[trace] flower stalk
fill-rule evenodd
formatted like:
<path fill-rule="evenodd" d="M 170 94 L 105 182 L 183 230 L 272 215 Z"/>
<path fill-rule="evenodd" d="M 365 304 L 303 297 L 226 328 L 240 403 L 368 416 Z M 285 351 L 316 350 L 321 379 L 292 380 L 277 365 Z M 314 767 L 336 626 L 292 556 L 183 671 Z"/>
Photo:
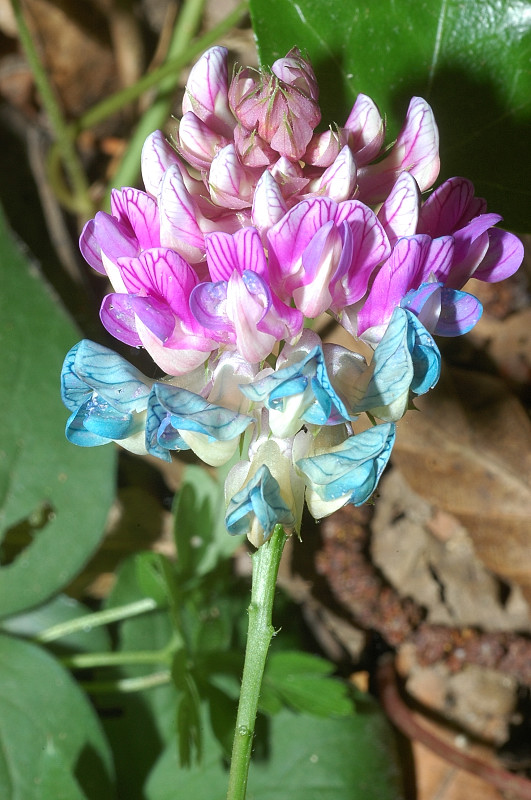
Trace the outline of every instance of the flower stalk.
<path fill-rule="evenodd" d="M 227 800 L 245 800 L 258 703 L 270 642 L 275 632 L 272 623 L 272 613 L 277 576 L 283 550 L 287 537 L 282 526 L 277 525 L 268 541 L 263 544 L 253 555 L 253 572 L 247 643 L 233 746 Z"/>

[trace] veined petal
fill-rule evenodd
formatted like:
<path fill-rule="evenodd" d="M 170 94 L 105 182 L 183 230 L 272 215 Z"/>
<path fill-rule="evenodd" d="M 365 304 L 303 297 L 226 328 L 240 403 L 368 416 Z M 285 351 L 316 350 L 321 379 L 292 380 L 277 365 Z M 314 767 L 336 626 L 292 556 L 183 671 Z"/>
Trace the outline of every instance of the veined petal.
<path fill-rule="evenodd" d="M 368 410 L 372 415 L 386 421 L 394 421 L 402 417 L 407 408 L 410 386 L 415 374 L 410 350 L 408 317 L 406 311 L 396 307 L 384 334 L 375 351 L 370 365 L 357 384 L 352 411 L 354 415 Z"/>
<path fill-rule="evenodd" d="M 418 186 L 415 180 L 409 172 L 403 172 L 396 181 L 391 191 L 378 212 L 377 217 L 382 224 L 392 247 L 400 237 L 415 235 L 417 231 L 420 201 L 420 194 Z"/>
<path fill-rule="evenodd" d="M 209 437 L 211 441 L 227 441 L 239 436 L 252 422 L 253 418 L 227 408 L 210 403 L 201 396 L 187 390 L 165 383 L 155 383 L 152 390 L 157 399 L 170 415 L 172 427 L 180 432 L 189 431 L 200 433 Z"/>
<path fill-rule="evenodd" d="M 276 343 L 276 336 L 268 330 L 267 314 L 271 306 L 271 292 L 265 281 L 256 273 L 247 270 L 241 275 L 236 272 L 232 274 L 227 284 L 227 315 L 231 321 L 236 337 L 236 346 L 241 355 L 252 363 L 258 363 L 268 356 Z"/>
<path fill-rule="evenodd" d="M 237 210 L 252 207 L 253 194 L 257 179 L 256 174 L 241 163 L 236 152 L 234 144 L 228 144 L 219 151 L 211 163 L 208 179 L 211 199 L 215 204 L 227 208 Z"/>
<path fill-rule="evenodd" d="M 440 164 L 438 149 L 439 142 L 438 131 L 431 108 L 422 98 L 414 97 L 410 102 L 405 123 L 399 134 L 395 144 L 388 155 L 378 163 L 364 167 L 358 173 L 359 195 L 363 202 L 371 204 L 383 201 L 387 195 L 401 172 L 409 171 L 415 179 L 422 193 L 432 186 L 439 172 Z"/>
<path fill-rule="evenodd" d="M 94 219 L 90 219 L 85 225 L 82 231 L 79 241 L 79 245 L 81 253 L 89 265 L 98 272 L 105 274 L 105 268 L 103 264 L 100 244 L 98 239 L 95 234 L 95 223 Z"/>
<path fill-rule="evenodd" d="M 207 235 L 205 241 L 208 266 L 212 281 L 228 280 L 235 270 L 241 275 L 246 269 L 258 274 L 264 279 L 267 275 L 267 263 L 262 243 L 257 230 L 248 226 L 237 231 L 234 235 L 218 232 Z"/>
<path fill-rule="evenodd" d="M 147 453 L 167 462 L 171 462 L 171 450 L 177 451 L 191 449 L 171 424 L 171 416 L 159 399 L 156 391 L 152 391 L 149 396 L 146 421 L 145 438 Z"/>
<path fill-rule="evenodd" d="M 357 173 L 355 160 L 349 147 L 345 145 L 332 163 L 315 183 L 310 184 L 310 190 L 318 194 L 325 195 L 336 202 L 340 202 L 349 199 L 352 195 L 356 186 L 356 177 Z"/>
<path fill-rule="evenodd" d="M 474 194 L 474 185 L 468 180 L 461 177 L 453 177 L 446 181 L 428 196 L 420 211 L 417 233 L 426 233 L 435 238 L 442 235 L 452 233 L 468 224 L 468 222 L 486 211 L 486 202 L 481 198 L 476 198 Z"/>
<path fill-rule="evenodd" d="M 385 124 L 375 103 L 367 95 L 359 94 L 345 124 L 345 130 L 348 135 L 348 143 L 355 156 L 356 164 L 361 167 L 373 160 L 379 153 L 384 144 L 385 134 Z"/>
<path fill-rule="evenodd" d="M 191 263 L 196 263 L 203 260 L 205 251 L 204 236 L 198 220 L 201 216 L 193 199 L 186 188 L 178 166 L 172 165 L 165 171 L 161 186 L 161 192 L 159 202 L 161 233 L 161 244 L 173 249 Z"/>
<path fill-rule="evenodd" d="M 157 203 L 152 196 L 134 188 L 128 187 L 121 190 L 111 190 L 111 214 L 121 222 L 126 222 L 133 232 L 140 251 L 160 245 L 160 227 Z M 129 253 L 123 253 L 120 255 L 129 255 Z"/>
<path fill-rule="evenodd" d="M 176 152 L 160 130 L 156 130 L 147 137 L 142 148 L 141 159 L 141 168 L 142 178 L 147 192 L 154 197 L 158 197 L 162 179 L 167 169 L 178 164 L 178 157 Z"/>
<path fill-rule="evenodd" d="M 293 513 L 282 497 L 279 484 L 272 475 L 267 465 L 263 464 L 239 491 L 230 499 L 227 509 L 225 521 L 228 532 L 232 535 L 249 535 L 253 530 L 255 543 L 261 543 L 269 538 L 275 526 L 279 524 L 289 528 L 293 526 L 295 521 Z"/>
<path fill-rule="evenodd" d="M 287 205 L 282 194 L 280 187 L 270 172 L 266 170 L 259 179 L 254 192 L 251 219 L 254 226 L 259 230 L 261 234 L 265 234 L 274 225 L 279 222 L 287 211 Z"/>
<path fill-rule="evenodd" d="M 496 282 L 504 279 L 514 274 L 520 266 L 524 257 L 524 248 L 522 243 L 514 234 L 496 228 L 489 230 L 489 249 L 472 276 L 477 279 L 489 282 Z"/>
<path fill-rule="evenodd" d="M 306 477 L 308 486 L 306 496 L 309 510 L 317 520 L 348 504 L 360 505 L 368 500 L 375 490 L 381 475 L 389 459 L 395 437 L 395 427 L 391 424 L 381 424 L 373 427 L 361 433 L 347 438 L 343 443 L 333 447 L 327 452 L 299 460 L 296 465 Z"/>
<path fill-rule="evenodd" d="M 235 120 L 230 110 L 228 102 L 228 82 L 227 59 L 228 52 L 225 47 L 215 46 L 206 51 L 192 68 L 187 81 L 182 106 L 183 115 L 191 111 L 215 132 L 230 138 L 235 124 Z"/>
<path fill-rule="evenodd" d="M 482 314 L 482 305 L 476 297 L 468 293 L 444 287 L 441 290 L 441 314 L 433 331 L 434 335 L 447 336 L 455 336 L 465 334 L 475 326 Z"/>
<path fill-rule="evenodd" d="M 112 350 L 89 340 L 82 340 L 71 349 L 65 358 L 61 378 L 61 396 L 64 404 L 70 411 L 74 410 L 95 391 L 120 413 L 144 410 L 152 383 L 138 370 Z"/>
<path fill-rule="evenodd" d="M 208 170 L 214 158 L 230 142 L 227 138 L 215 132 L 192 112 L 187 112 L 181 119 L 179 125 L 179 149 L 185 159 L 193 166 L 199 169 Z"/>
<path fill-rule="evenodd" d="M 432 336 L 413 313 L 406 310 L 408 325 L 408 344 L 413 366 L 413 376 L 410 386 L 411 392 L 416 395 L 422 395 L 435 386 L 440 376 L 441 356 Z"/>

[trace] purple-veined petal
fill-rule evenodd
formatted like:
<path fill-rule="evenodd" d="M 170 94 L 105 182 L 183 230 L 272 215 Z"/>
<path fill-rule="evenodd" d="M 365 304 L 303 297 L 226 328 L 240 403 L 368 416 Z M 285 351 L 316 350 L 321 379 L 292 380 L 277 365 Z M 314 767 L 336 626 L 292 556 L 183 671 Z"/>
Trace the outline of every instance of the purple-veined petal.
<path fill-rule="evenodd" d="M 383 227 L 392 247 L 401 237 L 414 235 L 417 231 L 417 226 L 419 211 L 420 195 L 417 183 L 409 172 L 403 172 L 398 178 L 391 191 L 379 210 L 377 216 Z"/>
<path fill-rule="evenodd" d="M 310 184 L 309 189 L 313 192 L 326 196 L 337 202 L 345 201 L 350 198 L 353 193 L 356 186 L 356 177 L 357 173 L 355 160 L 350 149 L 346 145 L 341 151 L 333 162 L 316 182 Z"/>
<path fill-rule="evenodd" d="M 345 124 L 345 129 L 348 135 L 348 143 L 355 156 L 355 160 L 358 167 L 363 166 L 373 160 L 379 153 L 384 143 L 385 135 L 385 124 L 375 103 L 367 95 L 359 94 Z"/>
<path fill-rule="evenodd" d="M 489 229 L 501 219 L 500 215 L 488 213 L 475 218 L 462 228 L 456 231 L 453 235 L 455 243 L 453 262 L 446 284 L 450 287 L 460 289 L 474 273 L 488 251 L 489 245 Z"/>
<path fill-rule="evenodd" d="M 466 225 L 472 219 L 487 211 L 484 199 L 474 197 L 474 186 L 469 180 L 459 177 L 452 177 L 440 185 L 427 199 L 420 211 L 417 233 L 426 233 L 433 237 L 451 233 Z"/>
<path fill-rule="evenodd" d="M 234 132 L 234 142 L 236 150 L 243 165 L 247 167 L 255 167 L 264 168 L 275 162 L 279 155 L 270 147 L 268 143 L 261 138 L 255 130 L 250 131 L 238 124 Z"/>
<path fill-rule="evenodd" d="M 413 175 L 421 192 L 426 191 L 436 180 L 440 167 L 438 148 L 439 142 L 438 131 L 431 108 L 422 98 L 414 97 L 410 102 L 405 123 L 399 134 L 395 144 L 387 156 L 378 163 L 361 168 L 358 173 L 359 196 L 366 203 L 373 204 L 384 200 L 401 172 L 408 171 Z"/>
<path fill-rule="evenodd" d="M 292 292 L 295 305 L 307 318 L 315 318 L 329 308 L 331 301 L 329 286 L 340 262 L 342 250 L 342 239 L 338 229 L 333 221 L 329 221 L 317 231 L 303 252 L 301 258 L 301 270 L 297 278 L 298 286 L 293 285 Z"/>
<path fill-rule="evenodd" d="M 418 289 L 410 290 L 404 297 L 400 303 L 401 307 L 410 311 L 417 316 L 428 331 L 435 332 L 437 324 L 441 315 L 441 291 L 443 287 L 443 283 L 431 281 L 422 283 Z"/>
<path fill-rule="evenodd" d="M 254 192 L 251 219 L 254 226 L 259 230 L 261 234 L 265 234 L 274 225 L 281 220 L 287 211 L 287 205 L 282 194 L 281 189 L 271 173 L 267 169 L 259 179 Z"/>
<path fill-rule="evenodd" d="M 198 221 L 199 214 L 195 203 L 186 188 L 180 171 L 177 166 L 170 166 L 165 172 L 161 187 L 161 192 L 159 204 L 161 231 L 161 244 L 172 248 L 191 263 L 200 262 L 204 257 L 205 248 L 204 243 L 204 236 Z"/>
<path fill-rule="evenodd" d="M 140 251 L 139 243 L 134 233 L 131 228 L 105 212 L 97 212 L 94 218 L 94 223 L 93 234 L 96 240 L 99 244 L 102 252 L 108 259 L 114 263 L 122 256 L 129 257 L 137 256 Z"/>
<path fill-rule="evenodd" d="M 424 274 L 424 262 L 431 243 L 430 237 L 423 235 L 400 239 L 395 246 L 390 256 L 376 275 L 367 298 L 358 313 L 358 334 L 360 335 L 370 328 L 381 325 L 387 322 L 395 308 L 410 289 L 418 287 L 423 280 Z"/>
<path fill-rule="evenodd" d="M 160 130 L 156 130 L 146 138 L 142 149 L 141 158 L 141 168 L 142 178 L 147 192 L 156 198 L 159 193 L 161 182 L 167 169 L 171 166 L 178 164 L 178 157 L 176 152 Z"/>
<path fill-rule="evenodd" d="M 489 233 L 489 246 L 485 256 L 474 273 L 472 277 L 489 282 L 496 282 L 504 279 L 514 274 L 522 263 L 524 255 L 524 248 L 522 243 L 515 235 L 494 227 Z"/>
<path fill-rule="evenodd" d="M 227 315 L 231 321 L 236 335 L 236 345 L 239 353 L 251 363 L 257 363 L 265 358 L 272 350 L 276 340 L 275 335 L 263 329 L 268 327 L 260 324 L 271 306 L 271 293 L 268 286 L 259 275 L 247 270 L 241 275 L 235 271 L 231 276 L 227 284 Z"/>
<path fill-rule="evenodd" d="M 352 304 L 362 297 L 366 292 L 369 280 L 375 268 L 389 256 L 391 249 L 383 227 L 372 210 L 359 201 L 354 200 L 339 204 L 335 218 L 338 225 L 342 223 L 348 225 L 350 236 L 349 253 L 350 263 L 338 269 L 337 279 L 332 288 L 333 303 L 331 307 L 334 312 L 338 313 L 346 306 Z M 344 249 L 347 245 L 347 240 L 344 236 Z"/>
<path fill-rule="evenodd" d="M 252 206 L 253 193 L 257 179 L 255 173 L 243 166 L 238 157 L 234 144 L 228 144 L 218 152 L 211 165 L 208 179 L 211 198 L 214 203 L 223 207 L 238 210 Z"/>
<path fill-rule="evenodd" d="M 138 243 L 139 250 L 143 250 L 160 245 L 160 227 L 157 202 L 150 195 L 130 187 L 120 190 L 111 190 L 111 213 L 122 222 L 126 222 L 131 228 Z"/>
<path fill-rule="evenodd" d="M 343 147 L 346 145 L 346 135 L 343 131 L 330 129 L 323 132 L 314 134 L 309 144 L 303 157 L 303 161 L 307 164 L 315 166 L 327 168 L 335 161 Z"/>
<path fill-rule="evenodd" d="M 228 145 L 228 139 L 212 130 L 193 113 L 188 111 L 181 119 L 179 125 L 179 149 L 188 162 L 193 166 L 199 169 L 209 169 L 212 162 L 221 149 Z"/>
<path fill-rule="evenodd" d="M 157 248 L 144 252 L 136 259 L 123 259 L 119 262 L 128 292 L 145 296 L 153 296 L 164 301 L 180 319 L 190 321 L 188 298 L 193 288 L 198 282 L 196 274 L 187 262 L 178 254 L 168 248 Z"/>
<path fill-rule="evenodd" d="M 302 56 L 301 52 L 297 47 L 293 47 L 286 56 L 275 61 L 271 67 L 271 72 L 286 84 L 294 87 L 317 103 L 319 94 L 319 90 L 315 75 L 311 64 L 307 59 Z"/>
<path fill-rule="evenodd" d="M 191 111 L 215 132 L 225 137 L 230 138 L 235 124 L 235 120 L 229 108 L 228 95 L 227 48 L 216 46 L 206 51 L 193 67 L 189 75 L 186 85 L 182 105 L 183 115 Z"/>
<path fill-rule="evenodd" d="M 241 229 L 232 235 L 218 232 L 207 235 L 205 239 L 207 260 L 212 281 L 228 280 L 235 270 L 241 274 L 247 269 L 258 274 L 264 278 L 267 274 L 267 263 L 262 243 L 257 230 L 250 227 Z"/>

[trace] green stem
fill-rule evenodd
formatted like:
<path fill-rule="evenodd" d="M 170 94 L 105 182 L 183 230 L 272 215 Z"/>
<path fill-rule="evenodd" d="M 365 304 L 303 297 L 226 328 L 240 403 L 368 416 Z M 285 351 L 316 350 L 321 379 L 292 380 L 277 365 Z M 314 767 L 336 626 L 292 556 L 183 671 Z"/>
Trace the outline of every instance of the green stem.
<path fill-rule="evenodd" d="M 179 74 L 184 67 L 212 45 L 240 21 L 248 9 L 248 0 L 242 0 L 232 13 L 222 20 L 219 24 L 191 43 L 186 46 L 178 56 L 170 58 L 163 64 L 146 75 L 133 85 L 117 92 L 95 105 L 81 116 L 70 126 L 71 134 L 76 135 L 81 131 L 94 126 L 136 100 L 146 91 L 156 86 L 166 77 Z"/>
<path fill-rule="evenodd" d="M 251 601 L 249 611 L 248 635 L 238 711 L 233 746 L 227 800 L 241 800 L 245 798 L 259 696 L 269 647 L 274 631 L 272 624 L 272 613 L 276 582 L 281 557 L 287 537 L 281 525 L 275 527 L 270 539 L 261 546 L 253 555 L 253 572 Z"/>
<path fill-rule="evenodd" d="M 43 631 L 33 639 L 38 643 L 47 643 L 64 637 L 76 632 L 94 628 L 151 611 L 157 608 L 157 602 L 151 598 L 144 599 L 120 606 L 89 614 L 51 626 Z"/>
<path fill-rule="evenodd" d="M 85 669 L 109 666 L 122 666 L 162 664 L 170 665 L 175 647 L 172 645 L 158 651 L 130 651 L 102 653 L 83 653 L 70 656 L 66 656 L 60 659 L 62 664 L 69 669 Z"/>
<path fill-rule="evenodd" d="M 171 672 L 168 670 L 134 678 L 128 678 L 110 681 L 80 682 L 80 686 L 89 694 L 126 693 L 140 691 L 162 685 L 168 684 L 171 680 Z"/>
<path fill-rule="evenodd" d="M 93 206 L 89 192 L 89 186 L 83 166 L 77 152 L 71 132 L 63 116 L 61 109 L 35 47 L 24 17 L 20 0 L 11 0 L 12 8 L 17 24 L 20 41 L 24 50 L 26 57 L 57 142 L 57 146 L 74 195 L 72 203 L 77 212 L 87 217 L 93 213 Z"/>

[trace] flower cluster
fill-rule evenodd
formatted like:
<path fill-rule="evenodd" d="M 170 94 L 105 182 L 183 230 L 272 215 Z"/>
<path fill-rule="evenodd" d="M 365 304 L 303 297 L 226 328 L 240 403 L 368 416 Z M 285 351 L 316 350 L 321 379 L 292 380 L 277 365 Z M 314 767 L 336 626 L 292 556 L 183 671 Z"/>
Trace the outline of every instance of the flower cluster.
<path fill-rule="evenodd" d="M 192 68 L 173 145 L 158 131 L 146 139 L 141 160 L 145 192 L 130 187 L 112 193 L 110 214 L 100 212 L 84 227 L 79 246 L 89 265 L 109 278 L 113 291 L 102 300 L 101 321 L 121 343 L 146 349 L 163 375 L 159 380 L 148 379 L 111 350 L 85 340 L 68 352 L 63 371 L 62 398 L 70 412 L 66 437 L 86 447 L 114 440 L 133 451 L 171 460 L 171 452 L 192 449 L 207 465 L 222 466 L 238 452 L 246 454 L 231 470 L 226 481 L 226 524 L 230 533 L 245 533 L 259 546 L 277 523 L 298 531 L 304 500 L 316 519 L 348 503 L 361 504 L 371 496 L 390 455 L 395 435 L 394 423 L 404 414 L 412 398 L 429 390 L 438 380 L 441 359 L 432 335 L 453 336 L 467 332 L 482 314 L 479 300 L 462 289 L 470 277 L 496 282 L 512 274 L 522 262 L 522 246 L 516 236 L 494 227 L 502 217 L 489 212 L 466 178 L 451 178 L 423 199 L 421 195 L 433 186 L 439 172 L 438 133 L 431 109 L 420 97 L 411 101 L 402 130 L 392 148 L 384 152 L 385 123 L 373 101 L 360 94 L 344 126 L 316 132 L 321 119 L 316 80 L 310 65 L 295 48 L 267 72 L 241 69 L 229 83 L 225 48 L 213 47 Z M 307 322 L 327 312 L 352 335 L 352 349 L 324 343 Z M 362 340 L 374 350 L 369 363 L 356 350 L 356 340 Z M 371 426 L 358 421 L 364 412 Z"/>

